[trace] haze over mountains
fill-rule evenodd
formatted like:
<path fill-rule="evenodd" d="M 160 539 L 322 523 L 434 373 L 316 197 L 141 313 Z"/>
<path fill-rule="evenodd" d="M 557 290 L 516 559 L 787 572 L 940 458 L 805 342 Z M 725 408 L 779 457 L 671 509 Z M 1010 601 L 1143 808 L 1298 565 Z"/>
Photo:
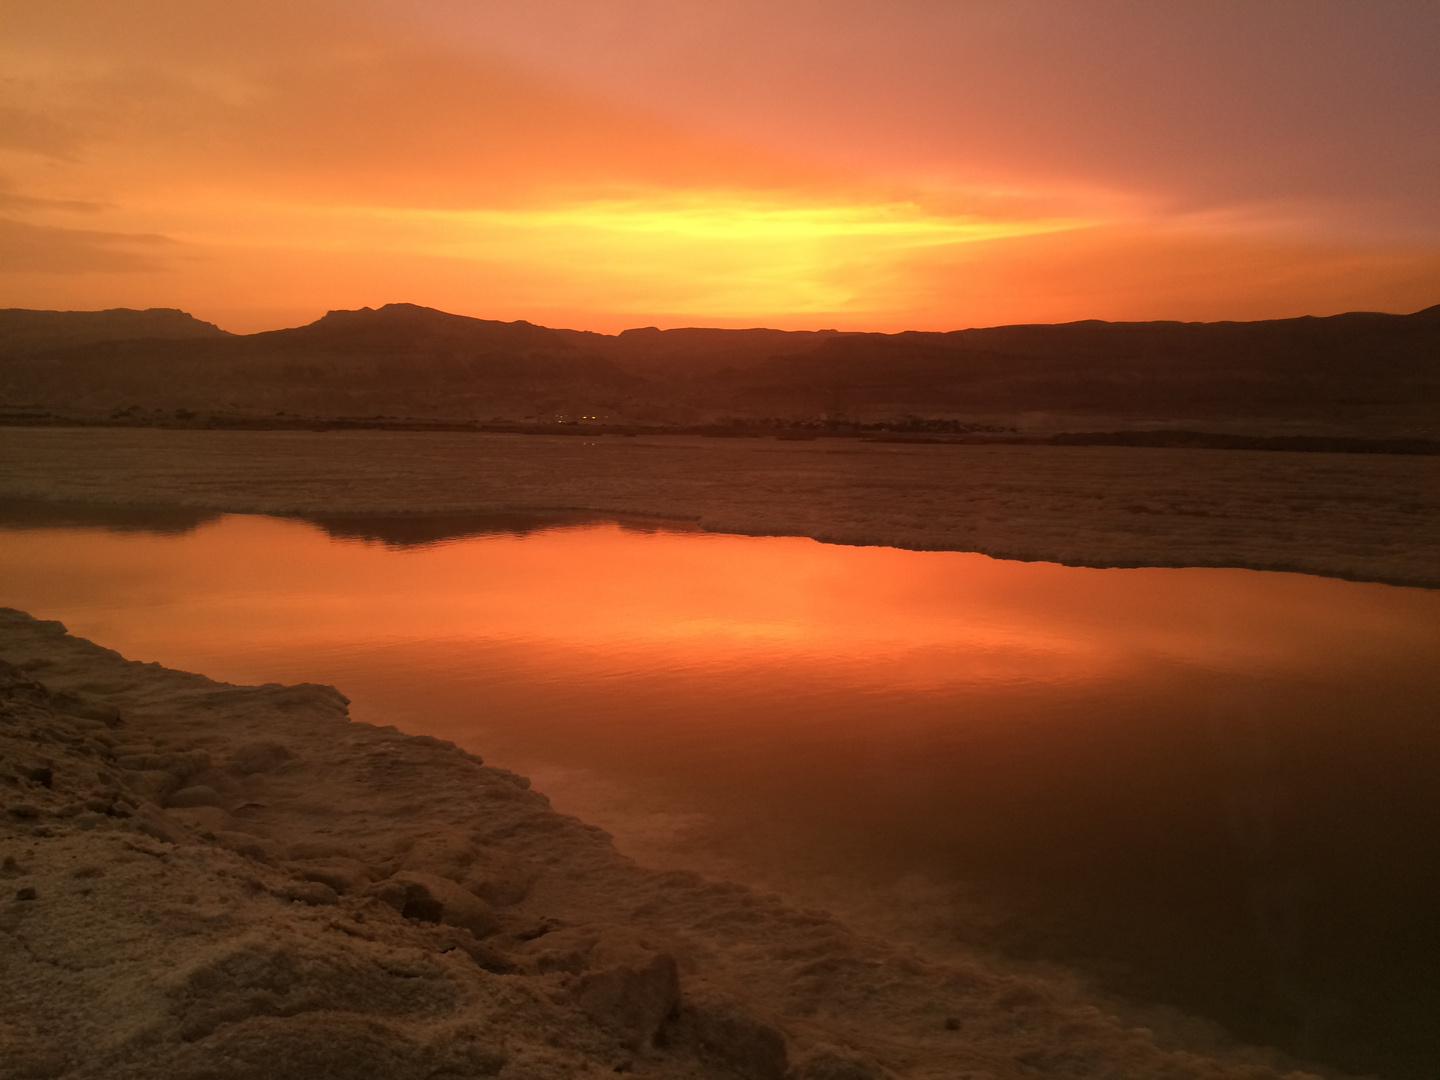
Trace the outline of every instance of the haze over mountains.
<path fill-rule="evenodd" d="M 0 412 L 14 419 L 58 418 L 139 422 L 257 422 L 282 416 L 323 420 L 393 418 L 457 422 L 886 425 L 902 430 L 996 428 L 1037 431 L 1196 427 L 1217 432 L 1440 437 L 1440 305 L 1409 315 L 1362 313 L 1245 323 L 1077 323 L 893 334 L 644 328 L 611 335 L 463 317 L 405 303 L 334 312 L 304 327 L 237 336 L 176 310 L 77 312 L 0 311 Z"/>

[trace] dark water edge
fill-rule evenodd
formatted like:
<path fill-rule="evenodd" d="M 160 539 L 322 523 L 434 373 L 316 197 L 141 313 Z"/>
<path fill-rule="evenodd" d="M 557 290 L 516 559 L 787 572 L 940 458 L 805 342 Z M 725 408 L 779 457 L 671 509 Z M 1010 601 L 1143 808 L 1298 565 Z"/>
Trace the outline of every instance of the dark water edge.
<path fill-rule="evenodd" d="M 1069 813 L 1037 830 L 1032 847 L 978 858 L 1015 913 L 997 935 L 1013 955 L 1066 963 L 1095 974 L 1107 989 L 1142 1001 L 1156 1000 L 1214 1019 L 1244 1041 L 1277 1045 L 1298 1056 L 1355 1071 L 1408 1080 L 1440 1075 L 1440 864 L 1440 818 L 1434 781 L 1440 762 L 1432 710 L 1386 696 L 1379 677 L 1361 691 L 1337 682 L 1313 688 L 1308 716 L 1285 718 L 1236 703 L 1163 738 L 1123 737 L 1110 747 L 1062 746 L 1053 752 L 1090 765 L 1083 782 L 1065 791 L 1066 774 L 1047 786 Z M 1256 684 L 1252 701 L 1265 702 L 1271 688 Z"/>
<path fill-rule="evenodd" d="M 1383 677 L 1348 693 L 1337 684 L 1316 686 L 1306 723 L 1274 719 L 1207 683 L 1174 678 L 1199 704 L 1187 714 L 1170 711 L 1171 730 L 1146 734 L 1134 713 L 1107 725 L 1062 731 L 1041 751 L 1002 733 L 977 734 L 948 747 L 927 747 L 928 763 L 880 744 L 846 764 L 826 763 L 832 789 L 805 789 L 794 774 L 745 789 L 750 813 L 721 842 L 742 853 L 768 846 L 761 859 L 843 876 L 864 866 L 874 887 L 920 872 L 931 882 L 962 883 L 988 916 L 978 925 L 952 924 L 955 944 L 1022 960 L 1073 967 L 1106 993 L 1137 1003 L 1158 1003 L 1214 1021 L 1242 1042 L 1277 1047 L 1303 1060 L 1392 1080 L 1422 1080 L 1440 1075 L 1440 865 L 1440 815 L 1434 778 L 1440 768 L 1440 740 L 1425 710 L 1382 698 Z M 1367 712 L 1385 713 L 1392 730 L 1373 738 L 1362 726 Z M 785 839 L 768 844 L 775 820 L 785 821 Z M 1255 700 L 1272 698 L 1274 688 L 1256 684 Z"/>
<path fill-rule="evenodd" d="M 827 437 L 886 443 L 981 445 L 1083 446 L 1265 451 L 1270 452 L 1406 455 L 1440 455 L 1440 439 L 1411 435 L 1381 434 L 1291 434 L 1203 431 L 1182 427 L 1065 431 L 1052 433 L 1024 432 L 1003 426 L 923 417 L 908 423 L 831 420 L 769 423 L 749 420 L 699 424 L 638 424 L 568 421 L 533 423 L 391 417 L 194 415 L 187 410 L 161 416 L 82 416 L 6 410 L 0 405 L 0 427 L 78 427 L 164 430 L 429 432 L 559 436 L 694 436 L 710 438 L 777 438 L 783 440 L 808 440 Z"/>
<path fill-rule="evenodd" d="M 372 543 L 399 550 L 417 548 L 493 535 L 525 536 L 548 529 L 612 523 L 628 531 L 647 532 L 655 530 L 693 532 L 699 527 L 689 522 L 642 518 L 624 518 L 587 512 L 559 510 L 390 515 L 353 514 L 294 515 L 294 519 L 312 525 L 335 541 Z M 62 503 L 0 497 L 0 529 L 89 528 L 111 532 L 172 536 L 185 535 L 226 516 L 226 512 L 163 506 L 114 506 L 98 504 Z"/>
<path fill-rule="evenodd" d="M 39 500 L 0 498 L 0 528 L 15 530 L 64 528 L 99 529 L 116 533 L 139 533 L 160 536 L 177 536 L 191 533 L 202 526 L 218 520 L 223 516 L 220 512 L 179 507 L 153 506 L 111 506 L 95 504 L 48 502 Z"/>

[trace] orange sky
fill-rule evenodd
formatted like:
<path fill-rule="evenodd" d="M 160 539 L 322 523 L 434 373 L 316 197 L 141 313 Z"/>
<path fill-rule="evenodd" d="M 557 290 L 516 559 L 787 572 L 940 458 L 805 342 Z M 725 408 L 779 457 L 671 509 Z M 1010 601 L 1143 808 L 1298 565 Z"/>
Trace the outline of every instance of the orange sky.
<path fill-rule="evenodd" d="M 197 0 L 0 0 L 0 307 L 178 306 L 239 332 L 302 323 L 332 308 L 411 301 L 471 315 L 613 331 L 642 324 L 927 329 L 1079 318 L 1257 318 L 1364 308 L 1408 312 L 1440 301 L 1440 5 L 1381 0 L 1275 0 L 1194 4 L 1053 0 L 704 0 L 259 0 L 236 6 Z"/>

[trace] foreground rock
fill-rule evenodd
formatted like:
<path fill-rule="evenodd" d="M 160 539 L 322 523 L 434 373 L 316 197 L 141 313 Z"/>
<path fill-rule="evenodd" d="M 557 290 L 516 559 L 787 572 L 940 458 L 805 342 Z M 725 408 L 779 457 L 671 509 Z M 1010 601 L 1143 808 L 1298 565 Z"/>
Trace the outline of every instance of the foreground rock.
<path fill-rule="evenodd" d="M 615 853 L 606 834 L 553 811 L 525 780 L 435 739 L 348 721 L 344 697 L 323 685 L 237 687 L 127 659 L 17 611 L 0 611 L 0 1079 L 252 1078 L 570 1077 L 595 1073 L 781 1080 L 1057 1077 L 1307 1078 L 1267 1053 L 1165 1046 L 1147 1029 L 1128 1025 L 1061 980 L 1011 974 L 977 963 L 934 963 L 879 941 L 860 939 L 824 912 L 798 910 L 742 887 L 641 869 Z"/>

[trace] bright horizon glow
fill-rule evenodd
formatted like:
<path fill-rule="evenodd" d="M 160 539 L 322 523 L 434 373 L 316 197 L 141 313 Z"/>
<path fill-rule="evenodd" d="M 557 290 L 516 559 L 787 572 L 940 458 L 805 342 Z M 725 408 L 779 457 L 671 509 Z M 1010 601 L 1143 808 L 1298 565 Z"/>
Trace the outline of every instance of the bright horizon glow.
<path fill-rule="evenodd" d="M 1185 9 L 1120 3 L 877 7 L 862 0 L 772 6 L 741 0 L 687 6 L 644 0 L 331 4 L 280 0 L 233 10 L 155 0 L 57 0 L 44 6 L 0 0 L 6 81 L 0 84 L 0 305 L 43 308 L 178 307 L 242 333 L 310 322 L 328 310 L 409 301 L 472 316 L 605 331 L 650 324 L 896 331 L 1080 319 L 1258 319 L 1359 309 L 1413 311 L 1440 301 L 1440 211 L 1436 207 L 1439 9 L 1325 0 Z"/>
<path fill-rule="evenodd" d="M 1059 219 L 1005 221 L 928 212 L 914 202 L 831 205 L 800 205 L 720 191 L 599 200 L 531 209 L 465 210 L 336 207 L 326 213 L 326 224 L 342 226 L 341 234 L 314 232 L 310 243 L 339 250 L 362 249 L 368 244 L 441 258 L 498 262 L 517 249 L 563 270 L 550 274 L 550 288 L 582 290 L 590 275 L 601 274 L 614 311 L 639 315 L 694 310 L 723 321 L 845 312 L 885 314 L 887 301 L 903 300 L 904 282 L 893 281 L 897 264 L 921 250 L 1086 228 L 1093 222 Z M 657 277 L 653 268 L 663 265 L 668 273 Z"/>

